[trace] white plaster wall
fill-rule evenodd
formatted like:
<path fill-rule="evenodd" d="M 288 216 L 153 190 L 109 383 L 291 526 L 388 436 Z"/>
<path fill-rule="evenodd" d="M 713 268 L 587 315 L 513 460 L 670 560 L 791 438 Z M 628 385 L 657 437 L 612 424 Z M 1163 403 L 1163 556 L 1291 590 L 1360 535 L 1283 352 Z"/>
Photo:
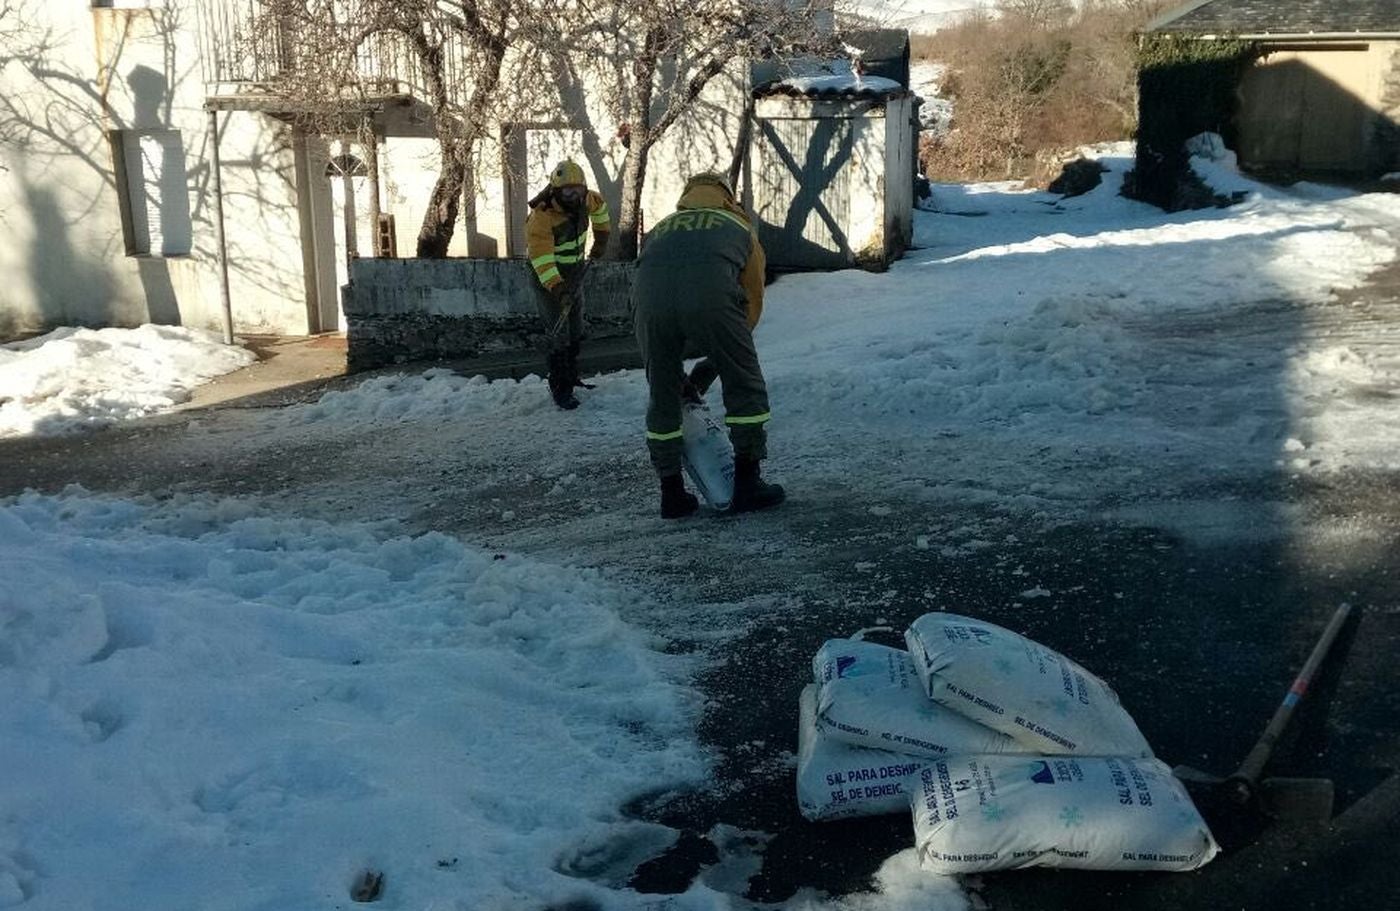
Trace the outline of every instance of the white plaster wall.
<path fill-rule="evenodd" d="M 642 199 L 644 228 L 673 211 L 686 177 L 701 170 L 728 170 L 737 142 L 747 84 L 747 65 L 738 59 L 728 69 L 709 82 L 690 115 L 677 121 L 651 152 Z M 522 115 L 527 125 L 527 169 L 523 178 L 526 200 L 545 185 L 549 170 L 560 157 L 574 157 L 589 173 L 592 187 L 602 193 L 616 219 L 621 200 L 621 176 L 627 150 L 618 135 L 619 123 L 609 113 L 597 82 L 585 85 L 586 110 L 570 109 L 562 99 Z M 521 202 L 509 218 L 501 143 L 484 143 L 481 152 L 480 189 L 477 195 L 478 232 L 497 241 L 497 255 L 506 254 L 510 218 L 519 222 L 527 214 Z"/>
<path fill-rule="evenodd" d="M 212 170 L 193 0 L 170 0 L 155 10 L 90 9 L 86 4 L 24 0 L 21 16 L 31 31 L 16 42 L 19 59 L 0 70 L 0 228 L 9 238 L 0 251 L 0 333 L 9 334 L 71 324 L 128 326 L 154 322 L 217 328 L 221 315 L 213 221 Z M 290 142 L 286 129 L 260 114 L 221 114 L 224 194 L 231 263 L 232 296 L 236 331 L 299 333 L 308 330 Z M 185 222 L 193 247 L 186 257 L 127 255 L 108 130 L 157 129 L 181 131 L 189 206 L 171 207 Z M 48 50 L 37 52 L 39 38 L 47 36 Z"/>
<path fill-rule="evenodd" d="M 386 137 L 381 149 L 381 211 L 394 214 L 397 249 L 399 257 L 411 257 L 415 255 L 418 234 L 439 172 L 440 157 L 436 140 L 431 138 L 409 137 Z M 448 256 L 467 256 L 466 234 L 459 224 L 449 245 Z"/>

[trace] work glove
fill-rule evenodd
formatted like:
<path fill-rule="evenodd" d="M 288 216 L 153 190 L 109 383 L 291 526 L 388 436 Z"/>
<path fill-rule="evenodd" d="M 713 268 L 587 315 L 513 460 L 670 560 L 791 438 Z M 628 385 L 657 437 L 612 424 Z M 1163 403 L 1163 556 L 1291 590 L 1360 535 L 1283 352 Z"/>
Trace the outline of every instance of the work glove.
<path fill-rule="evenodd" d="M 595 239 L 590 249 L 589 256 L 590 259 L 602 259 L 606 251 L 607 241 L 605 237 Z"/>
<path fill-rule="evenodd" d="M 566 283 L 562 282 L 546 289 L 553 303 L 557 306 L 562 306 L 566 295 Z"/>

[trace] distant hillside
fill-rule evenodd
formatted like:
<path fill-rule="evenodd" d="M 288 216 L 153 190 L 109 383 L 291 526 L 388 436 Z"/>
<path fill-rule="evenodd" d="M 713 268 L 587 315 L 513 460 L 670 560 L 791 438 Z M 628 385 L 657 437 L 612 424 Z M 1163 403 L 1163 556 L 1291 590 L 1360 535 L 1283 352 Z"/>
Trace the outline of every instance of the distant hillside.
<path fill-rule="evenodd" d="M 979 9 L 990 8 L 993 4 L 992 0 L 855 0 L 850 5 L 837 4 L 839 9 L 883 27 L 895 27 L 908 29 L 912 33 L 932 33 Z"/>

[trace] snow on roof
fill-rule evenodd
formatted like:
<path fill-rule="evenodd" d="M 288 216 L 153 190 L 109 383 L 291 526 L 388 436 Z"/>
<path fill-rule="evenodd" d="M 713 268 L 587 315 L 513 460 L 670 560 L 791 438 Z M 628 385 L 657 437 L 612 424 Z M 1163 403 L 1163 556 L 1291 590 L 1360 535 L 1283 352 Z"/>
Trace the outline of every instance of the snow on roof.
<path fill-rule="evenodd" d="M 830 74 L 794 76 L 764 84 L 755 89 L 755 94 L 761 96 L 779 94 L 803 96 L 884 99 L 903 95 L 906 90 L 897 82 L 888 78 L 847 73 L 834 73 Z"/>

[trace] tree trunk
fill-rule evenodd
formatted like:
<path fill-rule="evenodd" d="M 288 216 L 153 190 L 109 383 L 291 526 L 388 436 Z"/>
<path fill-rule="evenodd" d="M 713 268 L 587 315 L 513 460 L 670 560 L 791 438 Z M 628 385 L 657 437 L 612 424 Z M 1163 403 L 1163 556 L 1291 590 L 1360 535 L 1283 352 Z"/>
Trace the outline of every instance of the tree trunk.
<path fill-rule="evenodd" d="M 752 92 L 746 92 L 739 130 L 739 134 L 734 153 L 727 174 L 731 187 L 739 194 L 740 179 L 748 155 L 751 139 L 755 105 Z"/>
<path fill-rule="evenodd" d="M 617 239 L 613 246 L 612 258 L 625 261 L 637 259 L 639 247 L 642 209 L 641 201 L 650 149 L 654 141 L 651 126 L 651 108 L 657 67 L 664 34 L 661 29 L 653 28 L 646 35 L 642 50 L 633 64 L 633 90 L 628 109 L 629 145 L 623 169 L 620 210 L 615 231 Z"/>
<path fill-rule="evenodd" d="M 371 123 L 367 122 L 362 126 L 361 137 L 362 147 L 365 153 L 365 162 L 368 180 L 371 257 L 383 257 L 386 251 L 382 247 L 380 241 L 380 223 L 382 212 L 379 173 L 378 142 Z"/>
<path fill-rule="evenodd" d="M 632 142 L 625 159 L 623 169 L 620 207 L 612 258 L 619 260 L 636 260 L 639 251 L 642 205 L 641 200 L 651 143 L 644 138 L 633 134 Z"/>
<path fill-rule="evenodd" d="M 416 255 L 421 258 L 445 259 L 454 232 L 459 211 L 466 174 L 464 157 L 456 148 L 443 147 L 440 173 L 433 189 L 418 237 Z"/>

